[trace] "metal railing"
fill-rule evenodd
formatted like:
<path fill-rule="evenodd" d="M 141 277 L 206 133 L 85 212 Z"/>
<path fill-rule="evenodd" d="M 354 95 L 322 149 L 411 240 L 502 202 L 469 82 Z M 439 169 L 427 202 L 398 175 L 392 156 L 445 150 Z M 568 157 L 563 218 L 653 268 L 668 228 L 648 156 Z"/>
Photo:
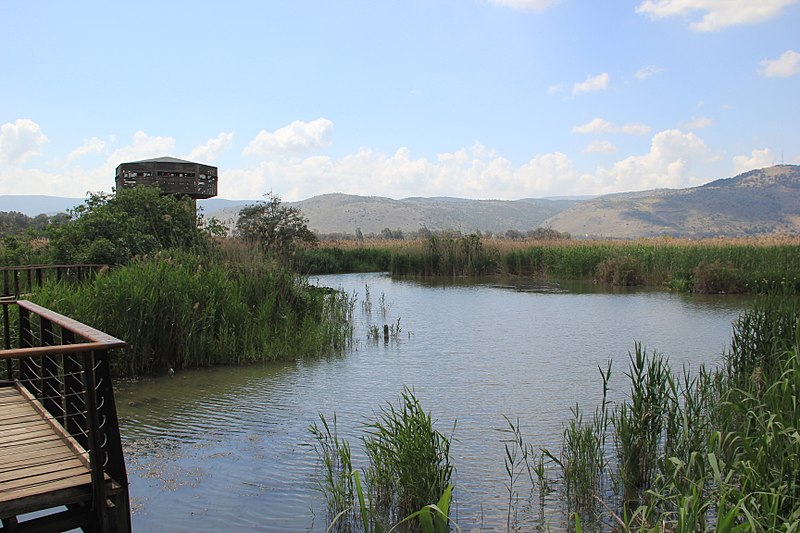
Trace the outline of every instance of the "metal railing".
<path fill-rule="evenodd" d="M 0 351 L 0 381 L 12 382 L 26 389 L 87 453 L 91 472 L 93 527 L 99 531 L 130 531 L 128 485 L 109 366 L 109 350 L 125 346 L 125 342 L 31 302 L 2 300 L 2 346 L 4 350 Z M 116 484 L 116 491 L 110 491 L 106 475 Z M 109 514 L 107 501 L 111 501 L 116 510 Z"/>
<path fill-rule="evenodd" d="M 63 280 L 70 280 L 78 282 L 86 281 L 100 270 L 109 267 L 99 264 L 74 264 L 72 265 L 29 265 L 0 267 L 0 274 L 2 278 L 0 297 L 11 297 L 18 298 L 24 294 L 34 293 L 35 288 L 40 287 L 48 280 L 59 282 Z"/>

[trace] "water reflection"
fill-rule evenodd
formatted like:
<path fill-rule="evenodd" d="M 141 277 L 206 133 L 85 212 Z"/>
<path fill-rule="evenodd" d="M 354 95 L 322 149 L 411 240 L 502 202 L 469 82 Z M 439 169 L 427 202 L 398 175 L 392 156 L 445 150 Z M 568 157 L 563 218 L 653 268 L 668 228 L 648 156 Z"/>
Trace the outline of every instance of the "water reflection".
<path fill-rule="evenodd" d="M 458 420 L 452 450 L 456 469 L 456 515 L 464 531 L 505 529 L 507 507 L 502 437 L 503 415 L 519 417 L 526 439 L 537 446 L 558 447 L 562 423 L 576 401 L 592 410 L 601 394 L 597 368 L 612 357 L 618 363 L 612 379 L 612 397 L 623 398 L 628 388 L 622 378 L 627 353 L 637 340 L 668 355 L 674 365 L 716 364 L 728 346 L 732 322 L 746 302 L 728 297 L 701 298 L 657 291 L 598 292 L 597 286 L 541 285 L 515 280 L 482 280 L 480 285 L 460 279 L 453 283 L 395 280 L 380 274 L 325 276 L 318 281 L 358 296 L 356 319 L 357 343 L 343 356 L 243 368 L 225 368 L 188 372 L 121 385 L 117 394 L 134 506 L 133 522 L 135 530 L 212 531 L 233 527 L 254 531 L 324 531 L 324 509 L 315 487 L 315 457 L 308 447 L 308 427 L 321 414 L 338 416 L 340 433 L 350 439 L 357 465 L 363 465 L 357 440 L 364 423 L 386 401 L 396 402 L 404 385 L 414 388 L 420 401 L 446 431 Z M 368 326 L 398 323 L 402 331 L 387 343 L 367 339 Z M 522 529 L 532 529 L 542 520 L 536 500 L 518 514 Z M 548 506 L 545 520 L 554 531 L 563 525 L 557 511 Z M 364 305 L 368 288 L 371 306 Z"/>

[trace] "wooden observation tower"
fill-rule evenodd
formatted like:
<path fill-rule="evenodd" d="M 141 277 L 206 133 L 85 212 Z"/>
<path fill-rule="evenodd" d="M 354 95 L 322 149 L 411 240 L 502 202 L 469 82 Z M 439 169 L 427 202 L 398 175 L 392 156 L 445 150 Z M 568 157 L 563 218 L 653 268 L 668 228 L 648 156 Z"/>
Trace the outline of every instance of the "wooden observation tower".
<path fill-rule="evenodd" d="M 217 195 L 218 168 L 216 167 L 169 157 L 158 158 L 120 164 L 116 170 L 116 187 L 118 191 L 124 188 L 140 186 L 158 186 L 164 194 L 190 198 L 194 200 L 211 198 Z"/>

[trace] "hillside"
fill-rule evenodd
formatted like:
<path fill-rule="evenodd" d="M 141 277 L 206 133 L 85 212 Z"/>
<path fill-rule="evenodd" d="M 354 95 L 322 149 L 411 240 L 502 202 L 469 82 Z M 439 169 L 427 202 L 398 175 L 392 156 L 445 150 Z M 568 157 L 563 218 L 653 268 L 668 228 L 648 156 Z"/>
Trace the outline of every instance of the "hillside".
<path fill-rule="evenodd" d="M 33 217 L 40 214 L 46 214 L 50 215 L 67 211 L 83 203 L 84 200 L 79 198 L 69 198 L 38 195 L 0 195 L 0 211 L 8 212 L 15 211 Z"/>
<path fill-rule="evenodd" d="M 478 231 L 504 232 L 509 229 L 523 231 L 539 227 L 548 218 L 576 203 L 574 200 L 556 200 L 526 199 L 514 201 L 486 200 L 469 200 L 453 198 L 409 198 L 398 200 L 381 197 L 338 194 L 319 195 L 303 201 L 288 204 L 298 207 L 309 220 L 309 227 L 319 233 L 354 233 L 357 227 L 365 234 L 379 233 L 386 228 L 407 232 L 416 231 L 423 227 L 433 230 L 455 229 L 467 233 Z M 229 224 L 234 223 L 239 207 L 229 207 L 224 209 L 206 213 Z"/>
<path fill-rule="evenodd" d="M 720 179 L 698 187 L 673 190 L 660 190 L 610 195 L 584 201 L 546 220 L 544 225 L 579 236 L 600 236 L 616 238 L 629 238 L 664 235 L 691 237 L 765 235 L 779 233 L 800 233 L 800 165 L 779 165 L 751 171 L 731 178 Z"/>

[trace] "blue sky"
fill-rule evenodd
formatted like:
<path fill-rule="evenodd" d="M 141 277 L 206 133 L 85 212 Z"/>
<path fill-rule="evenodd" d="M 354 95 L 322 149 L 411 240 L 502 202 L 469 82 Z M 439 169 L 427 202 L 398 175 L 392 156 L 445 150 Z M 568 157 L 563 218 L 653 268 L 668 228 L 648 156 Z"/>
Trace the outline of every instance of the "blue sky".
<path fill-rule="evenodd" d="M 290 201 L 332 192 L 393 197 L 434 196 L 510 199 L 686 187 L 781 162 L 800 164 L 800 0 L 544 0 L 202 1 L 75 2 L 0 0 L 0 194 L 41 194 L 82 197 L 89 191 L 111 191 L 115 167 L 123 162 L 169 155 L 219 166 L 221 198 L 258 199 L 269 190 Z"/>

